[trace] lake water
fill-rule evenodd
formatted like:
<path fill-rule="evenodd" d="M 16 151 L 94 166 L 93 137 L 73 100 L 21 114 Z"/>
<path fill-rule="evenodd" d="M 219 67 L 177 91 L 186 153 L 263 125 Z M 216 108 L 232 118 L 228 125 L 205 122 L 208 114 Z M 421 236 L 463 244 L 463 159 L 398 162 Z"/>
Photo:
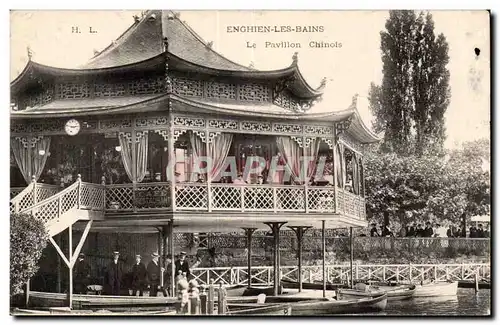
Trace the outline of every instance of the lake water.
<path fill-rule="evenodd" d="M 491 305 L 491 291 L 486 289 L 479 291 L 476 296 L 474 289 L 463 288 L 459 288 L 456 297 L 416 298 L 404 301 L 388 301 L 386 311 L 375 314 L 380 316 L 389 315 L 417 315 L 440 316 L 460 316 L 490 315 Z"/>

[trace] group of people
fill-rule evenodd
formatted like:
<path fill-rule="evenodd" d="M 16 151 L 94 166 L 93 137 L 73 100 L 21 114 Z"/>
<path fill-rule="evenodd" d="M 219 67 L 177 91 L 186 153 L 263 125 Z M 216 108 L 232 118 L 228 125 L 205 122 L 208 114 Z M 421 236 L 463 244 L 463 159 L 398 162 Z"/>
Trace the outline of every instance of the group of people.
<path fill-rule="evenodd" d="M 163 296 L 169 296 L 171 292 L 171 280 L 172 256 L 168 255 L 165 260 L 164 267 L 160 266 L 159 255 L 156 251 L 151 256 L 151 260 L 146 266 L 142 261 L 142 255 L 136 255 L 134 263 L 127 272 L 123 262 L 120 258 L 120 253 L 116 250 L 113 254 L 113 259 L 106 268 L 104 278 L 104 294 L 117 295 L 122 295 L 122 289 L 131 290 L 133 296 L 143 296 L 144 292 L 149 289 L 149 296 L 157 296 L 158 292 L 162 292 Z M 86 260 L 84 254 L 80 254 L 77 262 L 75 266 L 74 279 L 74 289 L 75 293 L 86 293 L 91 280 L 91 270 L 90 265 Z M 174 264 L 174 271 L 176 276 L 182 276 L 189 280 L 191 275 L 189 266 L 185 252 L 181 252 Z"/>
<path fill-rule="evenodd" d="M 407 226 L 403 226 L 398 234 L 393 233 L 388 225 L 380 225 L 380 231 L 375 223 L 371 223 L 370 236 L 373 237 L 392 237 L 396 236 L 401 237 L 423 237 L 427 238 L 431 237 L 448 238 L 454 238 L 467 237 L 466 231 L 464 231 L 459 227 L 455 227 L 451 225 L 447 228 L 438 223 L 433 225 L 429 222 L 425 222 L 425 228 L 422 223 L 413 223 Z M 469 238 L 489 238 L 489 231 L 483 228 L 483 224 L 479 224 L 478 227 L 473 226 L 469 228 Z"/>

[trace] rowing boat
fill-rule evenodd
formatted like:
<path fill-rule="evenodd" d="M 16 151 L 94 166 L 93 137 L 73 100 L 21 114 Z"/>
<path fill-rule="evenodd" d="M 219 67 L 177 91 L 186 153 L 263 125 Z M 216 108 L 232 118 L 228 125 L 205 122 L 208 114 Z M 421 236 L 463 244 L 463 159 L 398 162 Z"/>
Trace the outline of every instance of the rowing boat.
<path fill-rule="evenodd" d="M 415 290 L 414 297 L 431 297 L 452 296 L 456 296 L 458 289 L 458 281 L 452 282 L 437 282 L 420 285 L 417 285 Z"/>
<path fill-rule="evenodd" d="M 291 303 L 292 311 L 293 316 L 300 315 L 323 315 L 346 314 L 355 314 L 369 312 L 377 312 L 382 311 L 386 308 L 387 302 L 387 295 L 381 294 L 375 297 L 369 297 L 347 300 L 337 300 L 330 298 L 311 300 L 306 300 L 294 303 Z"/>
<path fill-rule="evenodd" d="M 381 293 L 387 294 L 388 301 L 403 300 L 412 298 L 416 290 L 416 286 L 412 284 L 404 285 L 373 284 L 371 284 L 368 291 L 363 291 L 352 289 L 342 289 L 338 290 L 339 299 L 349 298 L 372 297 L 376 296 Z"/>
<path fill-rule="evenodd" d="M 323 284 L 319 283 L 303 282 L 302 285 L 302 289 L 309 290 L 309 289 L 314 290 L 322 290 L 323 288 Z M 283 280 L 281 282 L 283 288 L 290 289 L 298 289 L 299 287 L 299 282 L 295 281 Z M 341 283 L 327 283 L 326 286 L 326 290 L 336 290 L 339 288 L 343 288 L 347 286 Z"/>
<path fill-rule="evenodd" d="M 281 303 L 275 304 L 231 304 L 230 302 L 227 306 L 229 310 L 225 315 L 243 315 L 262 316 L 279 315 L 284 316 L 288 316 L 292 315 L 292 309 L 290 304 L 285 304 Z"/>

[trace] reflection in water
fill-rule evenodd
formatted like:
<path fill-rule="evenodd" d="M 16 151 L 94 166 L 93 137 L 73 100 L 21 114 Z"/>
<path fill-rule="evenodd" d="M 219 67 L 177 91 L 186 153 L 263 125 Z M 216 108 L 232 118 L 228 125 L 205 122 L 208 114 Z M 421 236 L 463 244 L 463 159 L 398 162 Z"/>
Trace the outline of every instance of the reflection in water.
<path fill-rule="evenodd" d="M 489 315 L 491 304 L 491 290 L 480 290 L 476 296 L 473 289 L 458 288 L 458 296 L 448 297 L 416 298 L 404 301 L 389 301 L 385 311 L 376 315 L 436 315 L 461 315 L 465 316 L 482 315 Z"/>

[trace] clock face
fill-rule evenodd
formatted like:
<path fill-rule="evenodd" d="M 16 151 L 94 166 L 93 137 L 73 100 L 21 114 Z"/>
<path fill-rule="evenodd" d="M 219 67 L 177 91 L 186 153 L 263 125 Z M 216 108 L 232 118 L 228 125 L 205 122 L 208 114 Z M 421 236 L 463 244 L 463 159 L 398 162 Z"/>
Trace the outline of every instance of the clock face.
<path fill-rule="evenodd" d="M 68 121 L 67 122 L 65 126 L 65 130 L 68 135 L 73 136 L 77 134 L 80 130 L 80 124 L 77 120 L 73 119 L 72 119 Z"/>

